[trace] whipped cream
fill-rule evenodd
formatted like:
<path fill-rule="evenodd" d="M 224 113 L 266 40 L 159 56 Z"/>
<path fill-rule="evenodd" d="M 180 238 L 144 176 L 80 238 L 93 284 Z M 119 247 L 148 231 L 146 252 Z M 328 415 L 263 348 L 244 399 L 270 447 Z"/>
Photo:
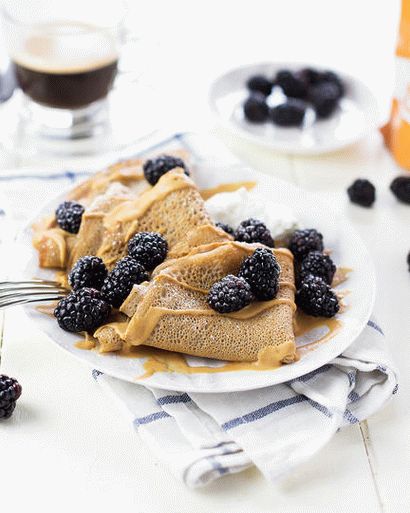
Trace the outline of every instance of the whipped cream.
<path fill-rule="evenodd" d="M 286 240 L 294 230 L 298 228 L 299 224 L 291 209 L 287 206 L 282 204 L 271 202 L 258 193 L 250 191 L 243 187 L 233 192 L 227 192 L 217 193 L 205 202 L 206 208 L 213 221 L 225 223 L 235 228 L 244 220 L 253 217 L 265 223 L 274 238 Z"/>

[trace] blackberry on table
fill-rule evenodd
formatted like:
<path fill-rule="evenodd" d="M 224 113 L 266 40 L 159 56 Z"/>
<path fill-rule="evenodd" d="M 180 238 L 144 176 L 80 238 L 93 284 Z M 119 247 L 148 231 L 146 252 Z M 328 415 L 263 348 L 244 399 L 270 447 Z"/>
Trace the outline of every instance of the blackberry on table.
<path fill-rule="evenodd" d="M 301 230 L 296 230 L 292 235 L 289 244 L 289 249 L 297 260 L 302 260 L 309 252 L 314 251 L 323 251 L 323 235 L 315 229 L 305 229 Z"/>
<path fill-rule="evenodd" d="M 131 238 L 128 244 L 128 255 L 135 259 L 138 262 L 147 270 L 151 270 L 153 269 L 164 261 L 167 255 L 168 249 L 168 244 L 165 238 L 160 234 L 156 232 L 139 232 Z"/>
<path fill-rule="evenodd" d="M 267 97 L 271 92 L 272 88 L 272 82 L 263 75 L 254 75 L 248 79 L 247 83 L 246 83 L 248 90 L 262 94 Z"/>
<path fill-rule="evenodd" d="M 94 256 L 85 256 L 76 261 L 68 276 L 68 280 L 71 287 L 75 290 L 85 287 L 94 288 L 98 290 L 100 289 L 107 275 L 107 269 L 101 258 Z"/>
<path fill-rule="evenodd" d="M 274 247 L 274 241 L 269 230 L 263 222 L 257 219 L 249 218 L 249 219 L 242 221 L 236 230 L 234 236 L 235 240 L 242 242 L 251 243 L 261 243 L 269 247 Z"/>
<path fill-rule="evenodd" d="M 350 185 L 347 191 L 350 201 L 361 206 L 366 207 L 370 207 L 374 202 L 376 197 L 374 185 L 366 179 L 357 179 Z"/>
<path fill-rule="evenodd" d="M 409 273 L 410 271 L 410 252 L 409 250 L 407 257 L 407 262 Z"/>
<path fill-rule="evenodd" d="M 265 122 L 268 118 L 269 113 L 269 109 L 264 96 L 259 93 L 253 93 L 245 102 L 243 107 L 245 118 L 249 121 L 253 123 L 260 123 Z"/>
<path fill-rule="evenodd" d="M 302 261 L 300 268 L 299 277 L 299 281 L 303 281 L 307 275 L 311 274 L 319 277 L 323 279 L 327 284 L 331 285 L 334 275 L 336 271 L 336 267 L 332 260 L 329 256 L 324 254 L 319 251 L 312 251 L 306 255 Z"/>
<path fill-rule="evenodd" d="M 227 275 L 212 286 L 208 294 L 208 303 L 210 307 L 220 313 L 227 313 L 237 311 L 250 304 L 253 299 L 253 295 L 249 284 L 242 278 L 232 275 Z"/>
<path fill-rule="evenodd" d="M 238 276 L 246 280 L 249 284 L 253 293 L 258 300 L 270 300 L 276 297 L 279 287 L 279 278 L 281 269 L 273 253 L 269 250 L 265 248 L 257 248 L 252 255 L 248 257 L 243 261 L 239 271 Z"/>
<path fill-rule="evenodd" d="M 308 275 L 302 282 L 296 294 L 296 304 L 306 313 L 312 316 L 321 317 L 333 317 L 339 310 L 339 303 L 335 294 L 326 282 L 319 277 L 312 275 Z"/>
<path fill-rule="evenodd" d="M 186 165 L 183 160 L 177 157 L 172 156 L 168 155 L 162 155 L 152 159 L 148 159 L 143 165 L 143 169 L 144 175 L 146 179 L 150 184 L 154 186 L 163 175 L 169 171 L 176 168 L 180 168 L 184 169 L 185 174 L 188 175 L 190 174 Z"/>
<path fill-rule="evenodd" d="M 393 193 L 399 201 L 404 202 L 402 203 L 410 204 L 410 176 L 397 176 L 391 183 L 390 188 Z"/>
<path fill-rule="evenodd" d="M 309 98 L 318 117 L 324 119 L 329 117 L 335 110 L 338 105 L 340 94 L 338 87 L 333 82 L 320 82 L 320 83 L 310 88 L 309 93 Z"/>
<path fill-rule="evenodd" d="M 95 289 L 86 287 L 78 290 L 73 291 L 64 298 L 60 300 L 54 311 L 54 315 L 56 318 L 60 327 L 66 331 L 75 332 L 79 332 L 84 331 L 91 332 L 103 324 L 108 318 L 112 309 L 101 293 Z"/>
<path fill-rule="evenodd" d="M 101 293 L 108 303 L 115 307 L 119 308 L 130 292 L 134 284 L 139 284 L 149 279 L 149 276 L 143 265 L 130 256 L 127 256 L 118 261 L 106 278 L 101 289 Z"/>
<path fill-rule="evenodd" d="M 82 216 L 84 212 L 84 207 L 80 204 L 76 202 L 72 201 L 66 201 L 61 204 L 57 208 L 55 213 L 58 226 L 65 231 L 75 234 L 78 233 L 81 224 Z"/>
<path fill-rule="evenodd" d="M 306 110 L 306 104 L 301 100 L 290 98 L 284 103 L 271 108 L 270 113 L 270 117 L 273 123 L 276 125 L 284 127 L 297 127 L 302 125 L 304 118 Z"/>
<path fill-rule="evenodd" d="M 20 397 L 22 392 L 22 388 L 18 381 L 15 379 L 2 374 L 0 376 L 0 419 L 5 419 L 9 418 L 12 414 L 16 406 L 16 402 Z"/>
<path fill-rule="evenodd" d="M 234 236 L 234 230 L 232 227 L 227 224 L 220 222 L 216 222 L 215 225 L 227 233 L 232 236 Z"/>
<path fill-rule="evenodd" d="M 300 98 L 305 98 L 307 93 L 307 86 L 305 82 L 295 74 L 288 70 L 279 70 L 274 80 L 275 85 L 279 86 L 287 97 Z"/>

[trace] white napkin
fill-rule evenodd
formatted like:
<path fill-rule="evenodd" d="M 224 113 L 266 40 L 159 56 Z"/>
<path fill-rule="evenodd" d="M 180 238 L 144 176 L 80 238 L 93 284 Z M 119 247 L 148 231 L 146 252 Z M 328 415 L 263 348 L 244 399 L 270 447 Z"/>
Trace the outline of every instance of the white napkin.
<path fill-rule="evenodd" d="M 369 320 L 367 326 L 355 342 L 340 356 L 328 364 L 308 374 L 287 383 L 261 389 L 235 393 L 193 394 L 161 390 L 125 382 L 93 370 L 93 375 L 104 391 L 120 405 L 135 428 L 158 458 L 164 462 L 178 478 L 190 487 L 202 486 L 226 474 L 239 472 L 255 464 L 269 481 L 273 481 L 288 473 L 292 468 L 310 458 L 325 445 L 339 428 L 363 420 L 381 408 L 398 390 L 397 374 L 390 358 L 383 333 L 374 320 Z"/>

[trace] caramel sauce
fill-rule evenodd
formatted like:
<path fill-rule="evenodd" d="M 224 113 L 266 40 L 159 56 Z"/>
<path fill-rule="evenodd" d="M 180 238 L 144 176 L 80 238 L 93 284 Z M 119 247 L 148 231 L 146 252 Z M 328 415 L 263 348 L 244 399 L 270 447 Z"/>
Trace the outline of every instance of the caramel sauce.
<path fill-rule="evenodd" d="M 248 191 L 253 189 L 256 185 L 256 182 L 252 181 L 241 181 L 243 182 L 238 182 L 221 184 L 215 187 L 207 189 L 201 189 L 200 193 L 202 197 L 205 201 L 207 200 L 216 194 L 224 192 L 233 192 L 243 187 L 247 189 Z"/>
<path fill-rule="evenodd" d="M 348 278 L 349 274 L 353 271 L 351 268 L 345 267 L 338 267 L 333 278 L 332 285 L 333 288 L 345 282 Z"/>
<path fill-rule="evenodd" d="M 81 339 L 74 344 L 76 348 L 80 349 L 89 350 L 93 349 L 95 348 L 97 344 L 97 340 L 89 334 L 85 332 L 83 340 Z"/>
<path fill-rule="evenodd" d="M 41 313 L 49 316 L 54 317 L 54 309 L 55 309 L 57 305 L 57 301 L 53 301 L 53 302 L 46 305 L 41 305 L 36 307 L 36 310 Z"/>
<path fill-rule="evenodd" d="M 281 366 L 277 355 L 278 349 L 270 345 L 262 349 L 258 357 L 258 360 L 250 362 L 222 362 L 217 366 L 204 365 L 198 366 L 189 366 L 183 354 L 144 346 L 124 349 L 117 353 L 121 356 L 129 358 L 147 358 L 143 365 L 145 372 L 140 376 L 136 377 L 136 380 L 141 380 L 149 377 L 158 372 L 174 372 L 186 374 L 217 373 L 223 372 L 246 371 L 251 370 L 255 371 L 272 370 Z"/>

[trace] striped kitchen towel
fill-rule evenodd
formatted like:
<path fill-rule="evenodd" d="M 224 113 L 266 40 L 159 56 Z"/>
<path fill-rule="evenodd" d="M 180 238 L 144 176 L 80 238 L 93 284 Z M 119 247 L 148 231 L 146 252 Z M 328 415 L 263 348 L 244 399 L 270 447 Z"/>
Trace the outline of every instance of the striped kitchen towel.
<path fill-rule="evenodd" d="M 255 464 L 269 481 L 274 481 L 290 472 L 297 465 L 307 460 L 320 450 L 341 427 L 360 422 L 380 409 L 398 391 L 397 374 L 389 355 L 382 329 L 371 319 L 361 335 L 344 353 L 323 367 L 287 383 L 266 388 L 242 392 L 205 394 L 165 391 L 125 382 L 93 370 L 93 376 L 107 394 L 119 404 L 138 433 L 145 441 L 159 460 L 163 461 L 177 477 L 190 487 L 202 486 L 224 475 L 241 471 Z"/>

